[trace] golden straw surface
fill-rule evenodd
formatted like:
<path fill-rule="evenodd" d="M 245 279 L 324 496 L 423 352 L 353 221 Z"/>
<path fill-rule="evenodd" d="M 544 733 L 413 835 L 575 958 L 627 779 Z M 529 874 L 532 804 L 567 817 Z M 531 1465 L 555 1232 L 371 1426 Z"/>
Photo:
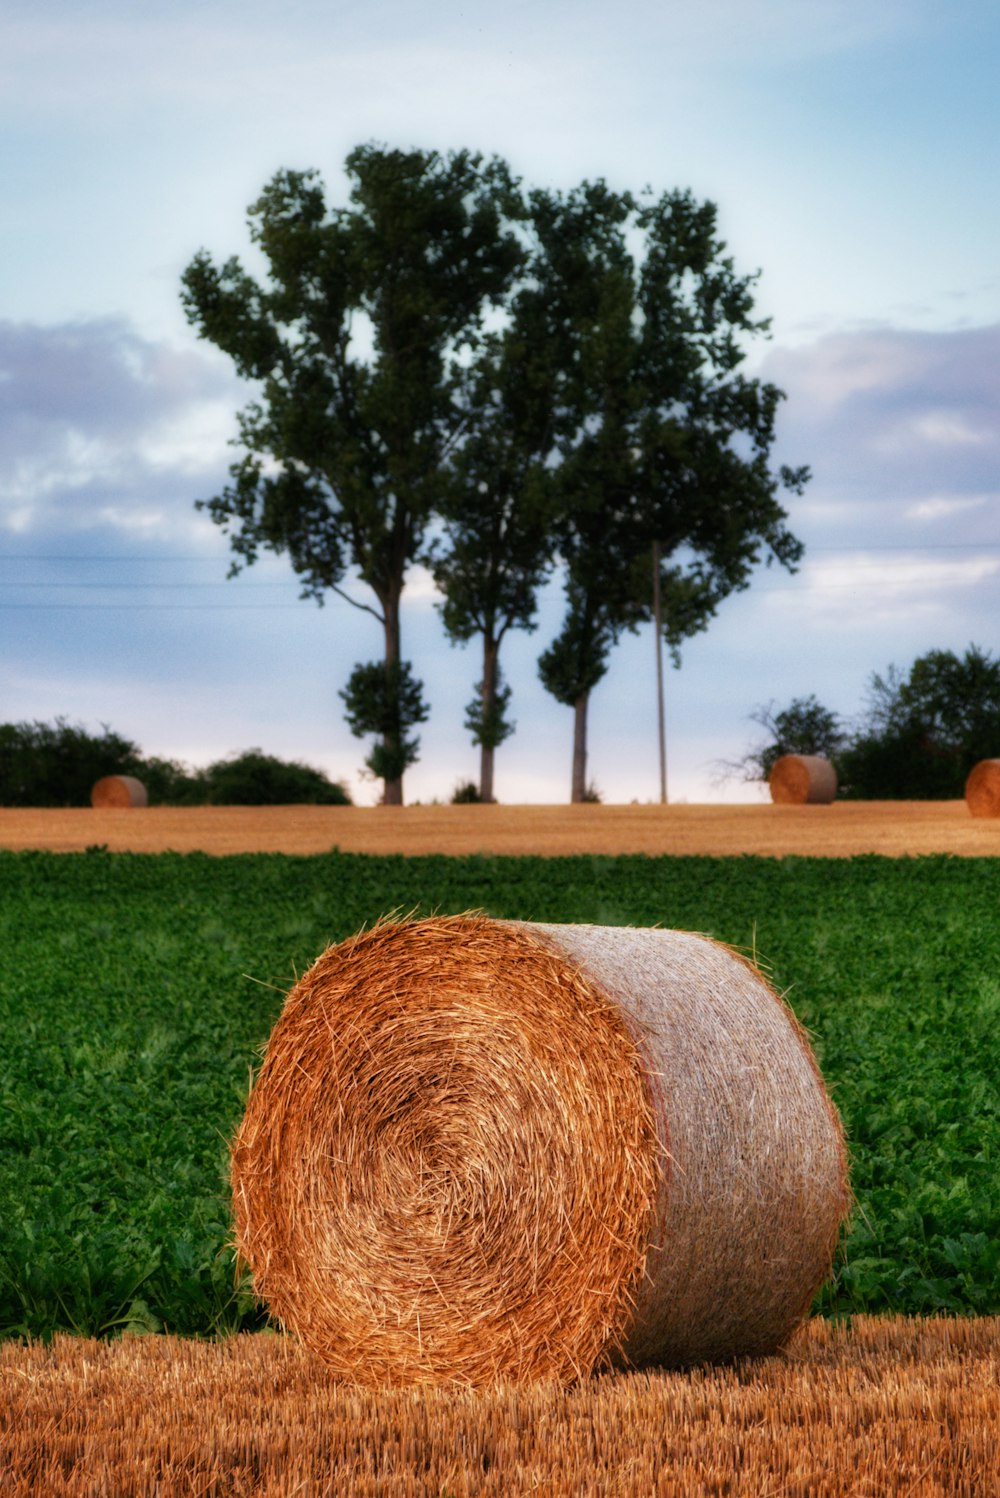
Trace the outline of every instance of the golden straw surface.
<path fill-rule="evenodd" d="M 587 1374 L 619 1337 L 644 1260 L 656 1183 L 656 1131 L 633 1040 L 611 1002 L 522 930 L 481 917 L 446 917 L 379 926 L 326 952 L 288 995 L 231 1152 L 237 1246 L 270 1310 L 341 1376 L 369 1385 L 447 1380 L 481 1385 L 500 1378 L 569 1380 Z"/>
<path fill-rule="evenodd" d="M 835 800 L 837 791 L 836 773 L 833 765 L 827 757 L 790 754 L 781 756 L 773 765 L 769 777 L 769 788 L 772 800 L 775 804 L 829 804 Z"/>
<path fill-rule="evenodd" d="M 976 817 L 1000 817 L 1000 759 L 992 758 L 981 761 L 974 766 L 966 781 L 965 788 L 965 797 L 970 813 Z"/>
<path fill-rule="evenodd" d="M 774 1349 L 791 1334 L 827 1271 L 847 1201 L 842 1135 L 807 1045 L 791 1015 L 757 971 L 728 948 L 686 933 L 511 923 L 471 915 L 381 924 L 326 952 L 288 995 L 232 1147 L 236 1245 L 273 1313 L 339 1376 L 371 1387 L 424 1382 L 572 1381 L 607 1363 L 678 1363 Z"/>
<path fill-rule="evenodd" d="M 135 777 L 124 775 L 111 775 L 99 779 L 91 789 L 91 807 L 102 809 L 115 808 L 145 808 L 148 804 L 148 797 L 145 785 Z"/>

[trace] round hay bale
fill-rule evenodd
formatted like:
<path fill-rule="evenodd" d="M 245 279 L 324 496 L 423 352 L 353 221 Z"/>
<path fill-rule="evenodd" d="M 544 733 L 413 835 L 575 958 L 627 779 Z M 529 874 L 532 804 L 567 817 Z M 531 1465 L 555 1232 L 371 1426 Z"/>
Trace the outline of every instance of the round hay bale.
<path fill-rule="evenodd" d="M 1000 817 L 1000 759 L 984 759 L 974 766 L 966 781 L 964 794 L 970 813 L 977 817 Z"/>
<path fill-rule="evenodd" d="M 342 1378 L 371 1386 L 428 1382 L 574 1381 L 602 1365 L 674 1365 L 774 1351 L 800 1322 L 827 1273 L 848 1201 L 843 1135 L 802 1030 L 761 974 L 735 952 L 701 936 L 667 930 L 531 925 L 468 915 L 380 925 L 326 951 L 287 995 L 231 1149 L 236 1248 L 272 1313 Z"/>
<path fill-rule="evenodd" d="M 145 785 L 135 777 L 124 775 L 111 775 L 99 779 L 91 789 L 91 806 L 97 808 L 123 808 L 144 807 L 148 806 L 148 797 Z"/>
<path fill-rule="evenodd" d="M 829 804 L 835 800 L 837 792 L 837 779 L 833 764 L 824 756 L 787 754 L 777 758 L 769 774 L 769 786 L 772 802 L 779 804 Z"/>

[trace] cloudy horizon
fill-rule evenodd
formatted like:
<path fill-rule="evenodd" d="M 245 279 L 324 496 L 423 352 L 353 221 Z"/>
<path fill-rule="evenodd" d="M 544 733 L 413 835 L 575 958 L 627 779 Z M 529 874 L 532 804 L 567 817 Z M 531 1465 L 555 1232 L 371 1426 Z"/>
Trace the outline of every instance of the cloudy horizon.
<path fill-rule="evenodd" d="M 249 397 L 220 354 L 193 339 L 180 306 L 180 272 L 199 247 L 250 260 L 244 211 L 279 165 L 316 166 L 337 199 L 345 154 L 363 139 L 442 149 L 465 145 L 504 155 L 526 182 L 561 186 L 603 174 L 616 186 L 687 187 L 719 204 L 719 229 L 739 270 L 761 269 L 756 310 L 774 320 L 747 367 L 785 390 L 773 460 L 813 469 L 803 497 L 788 499 L 788 525 L 807 548 L 797 573 L 763 567 L 666 675 L 670 799 L 752 799 L 760 789 L 717 777 L 760 736 L 749 717 L 756 706 L 812 693 L 847 720 L 861 713 L 869 677 L 935 648 L 1000 650 L 995 603 L 1000 562 L 1000 278 L 993 182 L 999 109 L 984 57 L 1000 32 L 1000 16 L 985 3 L 943 15 L 926 3 L 869 7 L 851 0 L 675 5 L 513 7 L 444 5 L 432 23 L 401 5 L 291 6 L 279 28 L 269 7 L 173 0 L 151 17 L 111 0 L 86 11 L 43 0 L 0 19 L 9 233 L 0 296 L 0 612 L 7 638 L 0 665 L 1 719 L 107 723 L 151 753 L 200 763 L 249 746 L 320 765 L 369 802 L 377 788 L 358 774 L 367 747 L 347 731 L 338 694 L 355 662 L 379 654 L 376 623 L 333 597 L 323 609 L 302 600 L 286 559 L 268 556 L 231 581 L 227 540 L 193 504 L 225 483 L 236 413 Z M 476 651 L 447 644 L 426 575 L 414 574 L 404 602 L 404 647 L 433 707 L 406 799 L 447 799 L 459 779 L 476 778 L 478 757 L 461 722 L 480 669 Z M 542 596 L 537 632 L 504 643 L 518 733 L 497 752 L 497 796 L 506 802 L 568 799 L 572 714 L 543 693 L 534 664 L 560 623 L 558 582 Z M 651 632 L 624 640 L 592 699 L 589 776 L 608 801 L 656 799 L 658 774 Z"/>

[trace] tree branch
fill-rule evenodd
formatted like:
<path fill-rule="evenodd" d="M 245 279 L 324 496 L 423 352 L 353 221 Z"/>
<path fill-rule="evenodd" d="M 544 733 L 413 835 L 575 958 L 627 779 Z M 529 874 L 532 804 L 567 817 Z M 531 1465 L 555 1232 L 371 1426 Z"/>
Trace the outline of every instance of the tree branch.
<path fill-rule="evenodd" d="M 335 593 L 353 606 L 368 613 L 377 619 L 378 622 L 384 626 L 385 622 L 384 616 L 370 606 L 352 597 L 337 585 L 329 584 L 330 591 Z"/>

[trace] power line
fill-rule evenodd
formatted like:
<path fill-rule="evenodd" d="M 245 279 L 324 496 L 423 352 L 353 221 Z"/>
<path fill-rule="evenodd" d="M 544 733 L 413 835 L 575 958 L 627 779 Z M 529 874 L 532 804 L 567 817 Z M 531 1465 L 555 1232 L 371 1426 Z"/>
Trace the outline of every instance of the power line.
<path fill-rule="evenodd" d="M 218 588 L 230 586 L 229 579 L 213 582 L 194 581 L 154 582 L 117 582 L 95 581 L 74 582 L 44 581 L 0 581 L 0 587 L 11 588 L 63 589 L 154 590 L 173 589 Z M 241 588 L 265 589 L 288 588 L 298 585 L 290 580 L 279 582 L 241 582 Z"/>
<path fill-rule="evenodd" d="M 976 541 L 972 542 L 953 542 L 909 544 L 897 543 L 859 543 L 853 546 L 833 546 L 807 545 L 804 549 L 804 559 L 806 563 L 817 554 L 856 558 L 874 553 L 899 555 L 932 554 L 951 551 L 992 552 L 1000 550 L 1000 541 Z"/>
<path fill-rule="evenodd" d="M 218 564 L 224 557 L 197 555 L 154 554 L 149 555 L 105 554 L 44 554 L 22 553 L 0 553 L 0 561 L 91 562 L 125 563 L 142 562 L 197 562 Z"/>
<path fill-rule="evenodd" d="M 197 563 L 218 565 L 225 557 L 199 555 L 127 554 L 62 554 L 0 553 L 0 562 L 52 562 L 56 563 L 101 562 L 118 564 L 147 563 Z M 1000 550 L 1000 539 L 994 540 L 960 542 L 952 541 L 913 543 L 894 542 L 841 545 L 809 544 L 806 548 L 807 556 L 817 552 L 849 555 L 874 551 L 900 552 L 958 550 Z"/>
<path fill-rule="evenodd" d="M 179 611 L 183 610 L 232 611 L 256 611 L 273 610 L 301 611 L 301 603 L 289 604 L 191 604 L 177 603 L 173 604 L 113 603 L 81 604 L 65 603 L 11 603 L 0 601 L 0 610 L 26 610 L 39 611 L 70 610 L 78 612 L 95 611 Z"/>

